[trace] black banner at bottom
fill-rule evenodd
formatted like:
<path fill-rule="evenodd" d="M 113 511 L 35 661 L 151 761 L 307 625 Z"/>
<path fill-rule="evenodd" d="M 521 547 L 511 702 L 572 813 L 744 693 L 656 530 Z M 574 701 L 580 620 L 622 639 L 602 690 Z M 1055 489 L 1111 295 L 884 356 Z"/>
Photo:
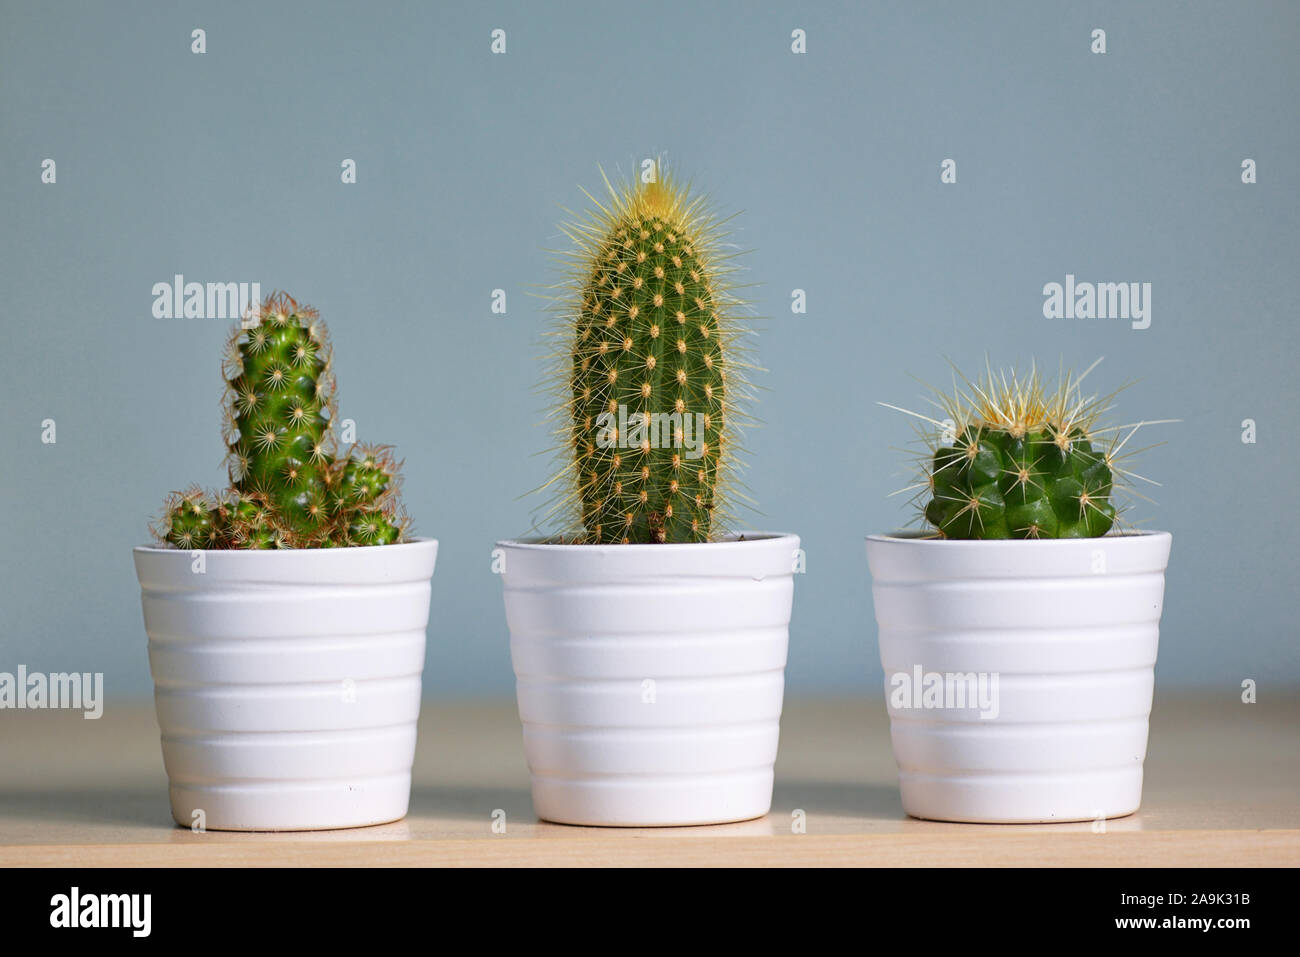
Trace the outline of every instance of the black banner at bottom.
<path fill-rule="evenodd" d="M 577 934 L 589 941 L 592 930 L 607 927 L 620 937 L 650 941 L 679 926 L 695 931 L 714 924 L 712 938 L 769 934 L 785 925 L 797 933 L 847 935 L 865 940 L 890 940 L 922 949 L 959 940 L 988 943 L 990 932 L 1012 936 L 1052 932 L 1066 939 L 1097 937 L 1185 940 L 1198 936 L 1227 944 L 1260 929 L 1279 931 L 1290 922 L 1294 872 L 1287 870 L 1069 869 L 833 870 L 617 871 L 574 871 L 545 878 L 526 870 L 213 869 L 64 869 L 0 870 L 0 921 L 8 944 L 35 937 L 114 941 L 292 942 L 336 945 L 400 931 L 423 933 L 455 927 L 458 940 L 496 942 L 513 928 L 549 928 L 545 936 Z"/>

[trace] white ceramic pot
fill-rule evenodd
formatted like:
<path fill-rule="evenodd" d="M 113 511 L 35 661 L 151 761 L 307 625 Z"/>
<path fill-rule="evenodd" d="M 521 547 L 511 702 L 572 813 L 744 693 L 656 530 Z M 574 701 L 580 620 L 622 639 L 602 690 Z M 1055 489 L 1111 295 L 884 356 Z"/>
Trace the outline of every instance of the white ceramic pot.
<path fill-rule="evenodd" d="M 797 536 L 761 534 L 719 543 L 634 545 L 565 545 L 501 541 L 505 605 L 535 812 L 544 820 L 579 825 L 663 826 L 720 823 L 760 817 L 770 810 L 782 704 Z"/>
<path fill-rule="evenodd" d="M 398 545 L 273 551 L 221 550 L 193 552 L 151 547 L 135 548 L 165 767 L 169 777 L 172 812 L 178 824 L 225 830 L 286 830 L 352 827 L 400 820 L 408 808 L 436 540 L 422 539 Z"/>
<path fill-rule="evenodd" d="M 941 541 L 902 536 L 870 536 L 867 547 L 894 750 L 905 812 L 915 817 L 950 821 L 1002 823 L 1090 820 L 1128 815 L 1139 808 L 1170 534 L 1154 532 L 1089 539 L 1024 541 Z M 936 694 L 937 678 L 948 678 L 951 693 Z"/>

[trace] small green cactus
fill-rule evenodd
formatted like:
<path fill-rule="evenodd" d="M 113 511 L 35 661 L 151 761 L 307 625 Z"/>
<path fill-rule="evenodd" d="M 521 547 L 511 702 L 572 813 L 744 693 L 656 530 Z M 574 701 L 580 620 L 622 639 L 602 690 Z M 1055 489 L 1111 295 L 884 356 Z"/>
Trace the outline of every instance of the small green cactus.
<path fill-rule="evenodd" d="M 268 301 L 257 325 L 231 338 L 227 410 L 232 427 L 228 440 L 228 466 L 233 489 L 245 494 L 260 493 L 286 530 L 307 538 L 316 537 L 328 521 L 325 498 L 333 462 L 330 425 L 333 395 L 330 348 L 316 312 L 284 298 Z"/>
<path fill-rule="evenodd" d="M 572 277 L 557 299 L 566 345 L 558 378 L 564 398 L 564 477 L 570 481 L 562 506 L 577 506 L 570 525 L 585 530 L 567 537 L 576 543 L 700 543 L 725 534 L 726 480 L 735 467 L 734 445 L 738 400 L 748 397 L 738 345 L 737 312 L 742 303 L 730 292 L 731 258 L 723 248 L 721 227 L 704 202 L 657 167 L 655 181 L 614 185 L 606 178 L 607 198 L 602 202 L 587 194 L 595 207 L 586 219 L 562 227 L 575 246 L 566 256 Z"/>
<path fill-rule="evenodd" d="M 1119 466 L 1125 444 L 1145 421 L 1130 426 L 1103 427 L 1098 420 L 1110 410 L 1110 397 L 1082 396 L 1082 377 L 1065 374 L 1050 388 L 1034 369 L 1023 379 L 1013 372 L 996 375 L 990 369 L 980 381 L 955 388 L 952 395 L 941 395 L 937 404 L 947 419 L 939 419 L 891 406 L 927 423 L 921 481 L 914 487 L 924 520 L 939 537 L 953 539 L 1043 539 L 1104 536 L 1116 524 L 1119 510 L 1113 500 L 1118 479 L 1129 478 L 1150 481 Z"/>
<path fill-rule="evenodd" d="M 261 304 L 255 325 L 235 328 L 228 345 L 225 407 L 230 489 L 216 496 L 194 488 L 172 495 L 154 532 L 160 542 L 184 549 L 254 549 L 330 547 L 390 544 L 404 540 L 406 523 L 398 492 L 400 467 L 386 446 L 355 446 L 345 455 L 337 455 L 331 428 L 335 409 L 331 351 L 325 327 L 314 309 L 298 305 L 292 298 L 276 292 Z"/>

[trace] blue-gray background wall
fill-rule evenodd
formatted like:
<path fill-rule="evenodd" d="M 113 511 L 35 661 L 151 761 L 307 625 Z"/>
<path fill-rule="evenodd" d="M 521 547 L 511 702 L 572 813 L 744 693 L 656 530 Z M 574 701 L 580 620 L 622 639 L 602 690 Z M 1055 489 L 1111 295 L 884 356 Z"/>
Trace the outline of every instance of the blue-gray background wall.
<path fill-rule="evenodd" d="M 512 688 L 505 624 L 489 556 L 494 539 L 525 532 L 549 463 L 538 393 L 542 304 L 527 293 L 552 279 L 557 220 L 599 182 L 597 164 L 627 172 L 659 152 L 738 219 L 759 314 L 763 427 L 750 433 L 753 527 L 800 532 L 809 556 L 797 592 L 788 682 L 792 694 L 880 690 L 862 535 L 902 525 L 908 421 L 875 403 L 921 404 L 926 381 L 991 361 L 1083 366 L 1105 355 L 1091 381 L 1104 391 L 1138 379 L 1119 399 L 1123 420 L 1176 417 L 1183 422 L 1151 429 L 1141 471 L 1164 481 L 1137 516 L 1175 534 L 1157 678 L 1161 687 L 1300 683 L 1295 615 L 1298 451 L 1296 416 L 1300 5 L 1289 3 L 1000 4 L 826 3 L 157 4 L 15 3 L 0 3 L 0 397 L 0 669 L 104 671 L 111 696 L 148 695 L 150 685 L 131 553 L 168 490 L 191 483 L 222 484 L 218 362 L 227 322 L 153 319 L 151 286 L 181 272 L 189 281 L 256 281 L 319 306 L 335 337 L 342 416 L 356 420 L 361 438 L 398 444 L 418 532 L 441 539 L 425 683 L 431 694 L 507 694 Z M 1043 285 L 1078 279 L 1152 283 L 1151 324 L 1043 318 Z M 492 289 L 507 290 L 507 315 L 490 312 Z M 793 289 L 807 290 L 807 314 L 791 314 Z M 341 161 L 356 160 L 357 183 L 341 183 Z M 506 54 L 489 51 L 494 28 L 506 30 Z M 57 183 L 41 183 L 43 159 L 57 161 Z M 57 443 L 41 444 L 44 419 L 57 421 Z M 957 183 L 940 183 L 943 160 L 956 161 Z M 1257 162 L 1258 183 L 1242 183 L 1243 159 Z M 206 30 L 206 54 L 191 53 L 193 29 Z M 1091 53 L 1093 29 L 1106 30 L 1106 53 Z M 790 51 L 794 29 L 806 30 L 807 53 Z M 1257 443 L 1242 443 L 1242 420 L 1256 421 Z"/>

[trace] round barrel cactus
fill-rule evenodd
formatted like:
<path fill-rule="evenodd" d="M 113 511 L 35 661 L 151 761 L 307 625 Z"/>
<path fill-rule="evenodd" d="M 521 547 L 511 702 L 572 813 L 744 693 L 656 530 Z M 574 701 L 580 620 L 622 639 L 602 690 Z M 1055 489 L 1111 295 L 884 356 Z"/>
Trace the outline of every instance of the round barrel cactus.
<path fill-rule="evenodd" d="M 980 424 L 965 427 L 952 445 L 940 447 L 933 455 L 931 471 L 932 492 L 924 514 L 929 523 L 949 538 L 979 539 L 1096 537 L 1110 531 L 1117 514 L 1110 498 L 1114 480 L 1104 452 L 1098 452 L 1084 430 L 1057 431 L 1050 425 L 1028 431 Z"/>
<path fill-rule="evenodd" d="M 1084 376 L 1063 375 L 1052 387 L 1034 369 L 1024 378 L 1012 372 L 995 375 L 990 369 L 982 379 L 938 398 L 945 420 L 903 410 L 928 424 L 921 480 L 916 487 L 924 521 L 941 537 L 953 539 L 1043 539 L 1103 536 L 1115 526 L 1119 511 L 1113 499 L 1120 478 L 1142 478 L 1119 465 L 1127 439 L 1147 421 L 1124 427 L 1106 427 L 1099 421 L 1109 409 L 1110 397 L 1084 396 L 1080 388 Z"/>

